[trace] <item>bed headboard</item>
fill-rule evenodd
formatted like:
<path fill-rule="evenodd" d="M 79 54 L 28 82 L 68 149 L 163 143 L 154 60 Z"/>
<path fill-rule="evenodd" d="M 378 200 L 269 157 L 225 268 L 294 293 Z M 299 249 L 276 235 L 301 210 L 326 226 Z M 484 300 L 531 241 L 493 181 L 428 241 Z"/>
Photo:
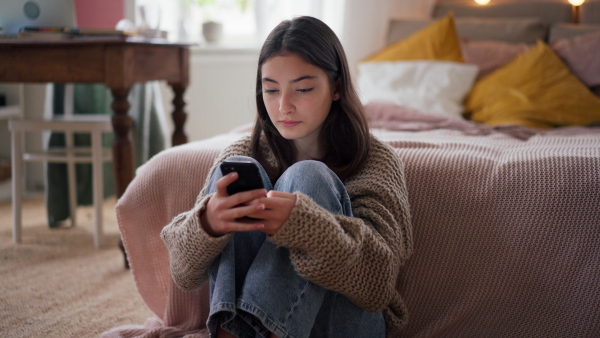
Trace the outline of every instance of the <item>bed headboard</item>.
<path fill-rule="evenodd" d="M 444 16 L 450 12 L 453 12 L 456 18 L 465 17 L 488 18 L 494 19 L 505 18 L 536 18 L 542 21 L 543 24 L 550 25 L 559 22 L 574 22 L 572 8 L 569 3 L 555 2 L 542 3 L 536 2 L 529 2 L 525 3 L 517 2 L 512 3 L 490 4 L 484 6 L 473 4 L 474 5 L 458 4 L 439 4 L 434 7 L 433 18 L 439 18 Z"/>
<path fill-rule="evenodd" d="M 600 25 L 600 1 L 595 1 L 593 2 L 586 2 L 581 5 L 580 12 L 580 23 L 586 25 L 593 24 Z"/>
<path fill-rule="evenodd" d="M 515 43 L 522 42 L 533 45 L 537 40 L 549 41 L 559 38 L 567 38 L 600 30 L 600 1 L 586 2 L 580 8 L 580 24 L 574 24 L 573 8 L 568 2 L 532 2 L 524 3 L 518 2 L 497 4 L 481 5 L 456 4 L 450 3 L 437 4 L 434 8 L 431 19 L 420 19 L 416 20 L 404 19 L 395 19 L 390 22 L 387 40 L 389 44 L 409 36 L 432 22 L 452 12 L 454 15 L 457 32 L 460 36 L 475 40 L 494 40 Z"/>

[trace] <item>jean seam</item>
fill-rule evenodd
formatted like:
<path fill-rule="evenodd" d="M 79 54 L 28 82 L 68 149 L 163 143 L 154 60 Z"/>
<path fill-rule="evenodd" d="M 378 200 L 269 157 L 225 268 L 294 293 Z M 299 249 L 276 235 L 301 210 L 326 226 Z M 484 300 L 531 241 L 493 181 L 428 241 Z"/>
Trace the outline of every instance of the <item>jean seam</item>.
<path fill-rule="evenodd" d="M 211 317 L 218 315 L 219 320 L 216 325 L 220 326 L 224 329 L 237 337 L 250 337 L 254 338 L 255 334 L 254 330 L 251 332 L 242 329 L 236 326 L 232 325 L 237 320 L 244 320 L 238 313 L 237 308 L 234 303 L 226 302 L 222 302 L 215 305 L 211 310 Z M 225 314 L 232 316 L 228 321 L 222 321 Z"/>
<path fill-rule="evenodd" d="M 276 332 L 272 332 L 280 338 L 296 338 L 288 333 L 286 328 L 281 326 L 262 309 L 254 304 L 249 303 L 242 300 L 238 300 L 237 305 L 239 309 L 245 311 L 254 316 L 260 320 L 263 319 L 265 327 L 273 327 Z"/>
<path fill-rule="evenodd" d="M 303 299 L 307 289 L 309 285 L 309 281 L 305 281 L 304 286 L 297 297 L 294 303 L 293 303 L 285 317 L 285 322 L 287 323 L 295 312 L 295 310 L 299 305 L 301 300 Z"/>

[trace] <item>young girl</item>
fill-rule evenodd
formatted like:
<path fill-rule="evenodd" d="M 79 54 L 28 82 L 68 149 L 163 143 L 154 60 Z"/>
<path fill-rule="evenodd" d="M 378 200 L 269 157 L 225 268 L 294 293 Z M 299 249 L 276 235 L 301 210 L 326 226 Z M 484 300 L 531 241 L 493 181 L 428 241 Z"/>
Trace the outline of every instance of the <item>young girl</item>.
<path fill-rule="evenodd" d="M 343 48 L 332 30 L 322 22 L 312 17 L 299 17 L 278 25 L 266 39 L 259 56 L 256 87 L 257 118 L 252 135 L 239 140 L 223 151 L 193 209 L 177 216 L 161 233 L 170 255 L 171 274 L 176 284 L 184 290 L 195 289 L 208 280 L 210 284 L 210 313 L 207 326 L 211 336 L 224 337 L 384 337 L 386 333 L 399 328 L 406 322 L 406 308 L 396 289 L 398 271 L 412 251 L 412 232 L 402 164 L 391 148 L 370 135 L 362 107 L 353 86 Z M 218 164 L 226 160 L 250 160 L 258 165 L 265 188 L 228 195 L 226 187 L 238 178 L 237 172 L 222 176 Z"/>

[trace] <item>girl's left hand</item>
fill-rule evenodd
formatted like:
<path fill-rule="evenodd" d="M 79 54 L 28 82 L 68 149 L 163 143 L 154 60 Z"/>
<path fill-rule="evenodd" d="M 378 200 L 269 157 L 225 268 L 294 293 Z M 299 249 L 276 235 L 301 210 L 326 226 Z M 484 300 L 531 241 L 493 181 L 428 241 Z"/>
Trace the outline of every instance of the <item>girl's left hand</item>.
<path fill-rule="evenodd" d="M 267 193 L 267 197 L 255 200 L 256 203 L 261 203 L 265 206 L 265 210 L 261 210 L 247 216 L 250 217 L 260 219 L 264 224 L 264 229 L 260 230 L 269 235 L 274 235 L 283 225 L 289 217 L 296 202 L 296 196 L 291 193 L 281 192 L 272 190 Z"/>

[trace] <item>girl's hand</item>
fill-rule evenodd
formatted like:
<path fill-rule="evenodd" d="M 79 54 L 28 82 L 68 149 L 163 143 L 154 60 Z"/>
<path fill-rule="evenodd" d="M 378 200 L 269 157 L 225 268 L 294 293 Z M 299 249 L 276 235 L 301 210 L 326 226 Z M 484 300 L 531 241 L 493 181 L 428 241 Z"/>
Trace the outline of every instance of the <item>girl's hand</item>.
<path fill-rule="evenodd" d="M 264 229 L 258 229 L 269 235 L 274 235 L 283 225 L 289 217 L 296 203 L 296 196 L 291 193 L 281 192 L 272 190 L 267 193 L 267 198 L 260 198 L 252 203 L 256 205 L 262 204 L 265 208 L 257 208 L 256 211 L 248 215 L 249 217 L 261 219 L 264 225 Z"/>
<path fill-rule="evenodd" d="M 237 173 L 233 172 L 219 179 L 216 184 L 216 191 L 214 195 L 210 197 L 204 213 L 200 214 L 201 223 L 205 231 L 211 236 L 216 237 L 224 235 L 230 232 L 243 231 L 263 230 L 266 226 L 262 220 L 250 221 L 245 217 L 249 216 L 259 211 L 266 209 L 264 204 L 255 200 L 263 198 L 268 195 L 265 189 L 260 189 L 242 192 L 229 196 L 226 189 L 228 185 L 235 181 L 238 177 Z"/>

